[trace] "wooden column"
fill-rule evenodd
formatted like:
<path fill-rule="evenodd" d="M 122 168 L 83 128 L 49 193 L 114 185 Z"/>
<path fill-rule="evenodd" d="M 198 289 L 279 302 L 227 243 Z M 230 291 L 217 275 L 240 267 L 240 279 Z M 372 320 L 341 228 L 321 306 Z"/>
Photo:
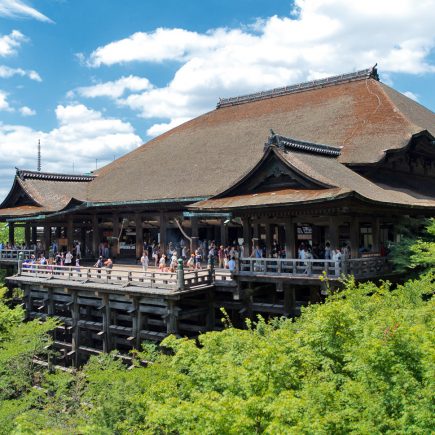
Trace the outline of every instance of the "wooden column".
<path fill-rule="evenodd" d="M 295 228 L 292 219 L 290 219 L 284 224 L 285 236 L 285 243 L 286 257 L 289 258 L 295 258 Z"/>
<path fill-rule="evenodd" d="M 228 234 L 227 227 L 224 222 L 225 222 L 225 219 L 223 217 L 220 221 L 220 244 L 224 246 L 226 246 L 228 242 L 227 239 L 228 239 L 227 234 Z"/>
<path fill-rule="evenodd" d="M 339 240 L 338 227 L 338 223 L 336 217 L 331 216 L 329 219 L 329 230 L 328 232 L 329 236 L 329 240 L 331 247 L 331 249 L 339 249 Z"/>
<path fill-rule="evenodd" d="M 37 242 L 37 226 L 32 226 L 32 235 L 31 233 L 32 239 L 32 244 L 36 246 Z"/>
<path fill-rule="evenodd" d="M 83 226 L 80 230 L 80 242 L 81 254 L 81 258 L 86 257 L 87 248 L 86 243 L 86 228 L 84 227 Z"/>
<path fill-rule="evenodd" d="M 191 217 L 191 236 L 192 240 L 191 247 L 191 253 L 193 253 L 198 247 L 199 232 L 198 225 L 198 218 L 196 217 Z"/>
<path fill-rule="evenodd" d="M 352 217 L 350 224 L 350 234 L 351 254 L 351 258 L 358 258 L 359 252 L 359 237 L 360 233 L 359 222 L 358 218 L 354 217 Z"/>
<path fill-rule="evenodd" d="M 48 255 L 48 253 L 50 248 L 51 240 L 51 225 L 50 227 L 47 223 L 44 227 L 44 232 L 42 245 L 46 255 Z"/>
<path fill-rule="evenodd" d="M 31 230 L 30 223 L 26 223 L 25 226 L 25 243 L 28 248 L 30 247 L 31 243 Z"/>
<path fill-rule="evenodd" d="M 168 308 L 167 306 L 168 311 L 166 317 L 167 334 L 177 334 L 178 332 L 178 310 L 176 306 L 176 302 L 173 300 L 168 300 L 167 302 L 168 304 Z"/>
<path fill-rule="evenodd" d="M 72 290 L 71 299 L 71 309 L 70 307 L 71 312 L 72 324 L 72 351 L 74 352 L 73 357 L 73 363 L 76 368 L 78 366 L 79 358 L 79 342 L 80 330 L 79 326 L 80 314 L 80 308 L 78 302 L 78 293 L 76 290 Z"/>
<path fill-rule="evenodd" d="M 106 293 L 102 297 L 102 312 L 103 334 L 103 351 L 107 353 L 111 351 L 111 344 L 110 321 L 110 306 L 109 297 Z"/>
<path fill-rule="evenodd" d="M 163 253 L 167 252 L 166 251 L 166 237 L 167 221 L 168 217 L 167 216 L 164 212 L 160 212 L 159 220 L 160 226 L 160 247 Z"/>
<path fill-rule="evenodd" d="M 271 257 L 272 255 L 273 234 L 273 224 L 266 222 L 265 229 L 265 233 L 266 237 L 265 241 L 266 245 L 266 257 Z"/>
<path fill-rule="evenodd" d="M 73 217 L 72 215 L 68 215 L 67 220 L 67 235 L 66 233 L 67 241 L 67 250 L 71 252 L 73 251 L 73 240 L 74 236 L 73 223 Z"/>
<path fill-rule="evenodd" d="M 119 226 L 119 215 L 117 214 L 113 214 L 112 217 L 112 236 L 116 238 L 118 238 L 120 229 Z M 117 240 L 113 242 L 112 256 L 116 258 L 119 254 L 119 241 Z"/>
<path fill-rule="evenodd" d="M 261 231 L 260 224 L 259 225 L 258 221 L 254 221 L 253 224 L 253 233 L 251 245 L 250 249 L 253 251 L 255 249 L 256 245 L 260 245 L 260 229 Z"/>
<path fill-rule="evenodd" d="M 142 216 L 138 213 L 136 213 L 135 216 L 136 237 L 136 258 L 140 258 L 142 256 L 143 248 L 143 221 Z"/>
<path fill-rule="evenodd" d="M 372 222 L 372 238 L 373 240 L 372 251 L 378 253 L 380 250 L 380 220 L 379 218 L 375 218 Z"/>
<path fill-rule="evenodd" d="M 13 246 L 15 243 L 15 234 L 14 236 L 15 229 L 15 224 L 12 222 L 10 222 L 8 226 L 9 230 L 9 244 Z"/>
<path fill-rule="evenodd" d="M 242 222 L 243 224 L 243 240 L 244 238 L 243 247 L 243 251 L 244 249 L 243 256 L 245 257 L 249 257 L 251 253 L 251 225 L 249 217 L 244 217 Z"/>
<path fill-rule="evenodd" d="M 215 324 L 216 320 L 215 318 L 214 293 L 214 289 L 209 289 L 207 293 L 208 312 L 207 315 L 206 323 L 206 327 L 208 331 L 213 331 L 215 328 Z"/>
<path fill-rule="evenodd" d="M 295 287 L 293 286 L 286 286 L 284 289 L 284 315 L 287 316 L 294 317 L 296 313 L 296 306 Z"/>
<path fill-rule="evenodd" d="M 93 215 L 92 216 L 92 231 L 93 229 L 92 236 L 92 251 L 94 256 L 98 258 L 99 248 L 99 235 L 98 222 L 98 218 L 96 214 L 95 214 Z"/>

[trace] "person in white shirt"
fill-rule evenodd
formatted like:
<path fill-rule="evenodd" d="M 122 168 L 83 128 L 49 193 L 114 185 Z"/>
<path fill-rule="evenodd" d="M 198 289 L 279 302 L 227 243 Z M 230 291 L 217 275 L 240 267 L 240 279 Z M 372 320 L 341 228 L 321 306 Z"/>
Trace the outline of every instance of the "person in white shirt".
<path fill-rule="evenodd" d="M 228 268 L 231 273 L 235 272 L 236 268 L 236 263 L 234 255 L 228 262 Z"/>
<path fill-rule="evenodd" d="M 146 251 L 144 251 L 140 261 L 142 261 L 141 262 L 143 269 L 144 272 L 147 272 L 147 270 L 149 262 L 148 255 Z"/>
<path fill-rule="evenodd" d="M 71 266 L 73 256 L 70 251 L 68 251 L 65 256 L 65 266 Z"/>

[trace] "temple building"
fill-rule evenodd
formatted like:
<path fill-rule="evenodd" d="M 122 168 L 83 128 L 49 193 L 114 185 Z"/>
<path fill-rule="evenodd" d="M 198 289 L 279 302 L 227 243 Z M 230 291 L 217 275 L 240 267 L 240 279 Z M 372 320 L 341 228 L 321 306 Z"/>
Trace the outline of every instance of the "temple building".
<path fill-rule="evenodd" d="M 136 318 L 128 333 L 138 338 L 172 332 L 198 331 L 215 327 L 214 309 L 224 305 L 236 318 L 261 312 L 269 314 L 294 314 L 297 300 L 305 299 L 301 289 L 307 289 L 309 299 L 316 300 L 318 295 L 311 287 L 321 288 L 319 277 L 324 269 L 336 279 L 341 272 L 364 278 L 386 278 L 392 271 L 385 258 L 386 248 L 400 238 L 399 223 L 407 218 L 435 217 L 435 114 L 421 105 L 382 83 L 375 68 L 258 93 L 219 100 L 216 108 L 163 134 L 89 175 L 47 173 L 18 169 L 10 191 L 0 207 L 0 220 L 9 222 L 10 244 L 14 243 L 14 226 L 25 226 L 25 245 L 39 244 L 47 254 L 53 239 L 65 249 L 72 250 L 74 241 L 80 241 L 83 258 L 95 259 L 102 244 L 106 244 L 115 260 L 141 258 L 144 243 L 158 242 L 161 246 L 187 239 L 194 250 L 200 240 L 214 240 L 218 245 L 237 244 L 244 250 L 238 269 L 232 276 L 232 283 L 224 283 L 213 293 L 201 286 L 202 299 L 192 293 L 175 303 L 173 294 L 156 302 L 135 302 L 131 309 L 127 299 L 121 303 L 131 311 L 151 316 L 144 326 L 143 318 Z M 342 265 L 322 263 L 322 258 L 309 261 L 297 261 L 301 245 L 315 249 L 348 247 L 348 261 Z M 26 286 L 29 295 L 40 292 L 34 285 L 54 286 L 53 282 L 15 277 L 12 282 Z M 63 280 L 55 292 L 67 287 L 78 293 L 67 304 L 79 305 L 86 283 L 70 285 Z M 102 312 L 103 332 L 126 327 Z M 109 307 L 111 283 L 99 288 L 105 295 L 101 307 Z M 257 246 L 264 251 L 263 259 L 251 258 L 251 253 Z M 282 246 L 281 259 L 271 257 L 275 245 Z M 118 290 L 113 307 L 121 307 Z M 83 313 L 78 308 L 71 322 L 80 317 Z M 221 296 L 227 291 L 231 292 L 231 301 Z M 156 301 L 155 289 L 146 296 Z M 192 313 L 194 322 L 181 321 Z M 186 290 L 184 280 L 178 290 Z M 188 282 L 199 283 L 197 276 Z M 28 302 L 29 313 L 34 307 Z"/>

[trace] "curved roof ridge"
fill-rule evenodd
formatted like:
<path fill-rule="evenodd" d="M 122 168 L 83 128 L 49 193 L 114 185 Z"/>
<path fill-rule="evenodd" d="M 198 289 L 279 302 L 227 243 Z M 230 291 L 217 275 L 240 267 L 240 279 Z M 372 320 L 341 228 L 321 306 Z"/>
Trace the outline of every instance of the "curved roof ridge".
<path fill-rule="evenodd" d="M 264 91 L 234 97 L 224 98 L 220 98 L 216 108 L 218 109 L 222 107 L 237 105 L 249 102 L 272 98 L 313 89 L 340 84 L 347 82 L 367 79 L 372 78 L 379 81 L 379 75 L 375 64 L 372 68 L 361 70 L 355 72 L 332 76 L 321 79 L 310 81 Z"/>
<path fill-rule="evenodd" d="M 24 181 L 28 179 L 35 179 L 55 181 L 83 181 L 87 182 L 92 181 L 96 177 L 95 175 L 75 174 L 52 173 L 46 172 L 34 171 L 28 170 L 24 170 L 16 168 L 18 178 Z"/>

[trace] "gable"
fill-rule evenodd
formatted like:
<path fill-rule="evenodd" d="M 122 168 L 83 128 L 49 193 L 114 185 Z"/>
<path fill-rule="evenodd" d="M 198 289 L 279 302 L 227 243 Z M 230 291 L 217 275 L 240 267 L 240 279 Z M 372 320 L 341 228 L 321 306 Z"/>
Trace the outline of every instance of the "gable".
<path fill-rule="evenodd" d="M 40 206 L 25 190 L 16 177 L 13 184 L 13 185 L 9 193 L 3 202 L 0 206 L 2 208 L 9 208 L 23 206 Z"/>
<path fill-rule="evenodd" d="M 270 147 L 260 162 L 234 186 L 218 195 L 219 198 L 229 196 L 259 193 L 286 189 L 305 190 L 312 190 L 323 189 L 331 187 L 311 178 L 296 168 L 291 167 L 284 159 L 279 156 L 278 151 L 275 151 L 275 147 Z"/>

